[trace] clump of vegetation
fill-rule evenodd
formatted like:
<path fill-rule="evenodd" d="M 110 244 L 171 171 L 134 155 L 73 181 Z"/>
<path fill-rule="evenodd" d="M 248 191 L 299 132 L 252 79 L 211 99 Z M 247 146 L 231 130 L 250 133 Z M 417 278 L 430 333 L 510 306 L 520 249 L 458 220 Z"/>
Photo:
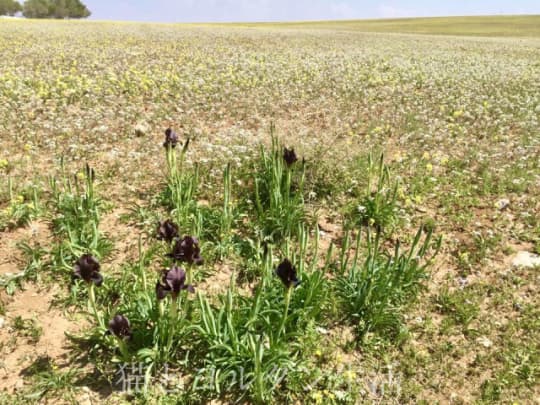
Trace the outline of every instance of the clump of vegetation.
<path fill-rule="evenodd" d="M 274 241 L 290 237 L 294 234 L 299 225 L 305 221 L 306 215 L 303 198 L 304 166 L 303 162 L 299 162 L 294 149 L 282 148 L 277 138 L 272 135 L 272 149 L 268 152 L 261 146 L 260 159 L 256 162 L 257 167 L 253 173 L 255 210 L 259 229 L 267 240 Z"/>
<path fill-rule="evenodd" d="M 155 232 L 157 248 L 151 246 L 145 251 L 139 242 L 139 262 L 126 266 L 119 276 L 103 277 L 98 259 L 86 252 L 74 263 L 74 277 L 87 285 L 88 312 L 95 324 L 77 340 L 91 344 L 90 356 L 104 371 L 112 355 L 113 362 L 143 362 L 145 370 L 143 382 L 146 390 L 160 374 L 172 368 L 187 377 L 187 392 L 205 401 L 223 395 L 265 404 L 276 398 L 285 398 L 287 381 L 302 372 L 313 355 L 313 347 L 308 344 L 318 328 L 328 328 L 333 322 L 350 321 L 355 325 L 360 339 L 372 331 L 395 333 L 402 304 L 415 297 L 427 272 L 428 259 L 424 258 L 432 247 L 430 231 L 421 244 L 422 229 L 418 232 L 409 251 L 403 254 L 397 244 L 394 254 L 387 256 L 380 246 L 381 231 L 373 239 L 368 226 L 365 259 L 361 264 L 360 233 L 353 253 L 347 241 L 342 246 L 340 268 L 334 275 L 331 245 L 323 262 L 318 259 L 319 238 L 310 236 L 301 189 L 303 174 L 294 170 L 298 160 L 293 148 L 283 148 L 274 137 L 270 153 L 261 148 L 260 163 L 254 165 L 252 174 L 257 201 L 255 210 L 248 213 L 261 232 L 254 234 L 258 245 L 266 248 L 254 250 L 254 285 L 250 292 L 243 291 L 235 269 L 230 276 L 228 288 L 216 296 L 209 295 L 200 285 L 209 274 L 201 269 L 207 266 L 199 238 L 181 234 L 181 225 L 170 219 L 160 221 Z M 184 186 L 192 184 L 197 173 L 182 169 L 188 142 L 180 152 L 175 148 L 180 141 L 172 130 L 166 130 L 165 153 L 168 170 L 165 185 L 169 213 L 184 223 L 195 220 L 201 226 L 208 222 L 204 217 L 208 211 L 200 211 L 192 192 L 183 194 Z M 87 166 L 85 177 L 87 181 L 80 202 L 67 204 L 66 215 L 60 223 L 64 226 L 83 229 L 88 221 L 97 225 L 100 205 L 94 189 L 95 175 Z M 230 165 L 224 171 L 225 203 L 222 214 L 227 215 L 230 182 Z M 158 278 L 149 271 L 152 259 L 165 269 Z M 226 217 L 219 230 L 231 232 L 234 223 Z M 58 192 L 53 193 L 59 203 L 63 201 Z M 289 209 L 298 211 L 292 218 L 288 213 Z M 238 231 L 251 233 L 249 226 Z M 344 260 L 353 254 L 355 259 Z"/>
<path fill-rule="evenodd" d="M 40 191 L 35 187 L 28 187 L 16 195 L 13 189 L 13 180 L 8 175 L 7 179 L 8 199 L 9 203 L 4 209 L 0 211 L 0 229 L 13 229 L 24 225 L 28 225 L 32 220 L 37 218 L 42 212 L 42 208 L 39 202 L 39 197 Z"/>
<path fill-rule="evenodd" d="M 336 282 L 337 295 L 345 309 L 344 318 L 352 322 L 361 338 L 368 333 L 381 332 L 390 336 L 396 336 L 402 324 L 402 315 L 399 309 L 406 304 L 410 304 L 423 286 L 423 282 L 428 276 L 427 268 L 438 251 L 441 245 L 440 237 L 432 247 L 432 231 L 428 231 L 422 241 L 423 228 L 419 229 L 408 251 L 402 253 L 399 241 L 395 245 L 394 253 L 388 254 L 381 249 L 381 242 L 382 234 L 377 230 L 374 236 L 368 227 L 364 235 L 366 256 L 361 263 L 357 252 L 350 261 L 346 253 L 349 248 L 350 236 L 346 236 L 341 255 L 343 259 L 340 272 Z M 362 234 L 359 230 L 356 241 L 356 251 L 361 250 Z"/>
<path fill-rule="evenodd" d="M 397 194 L 399 183 L 392 179 L 389 168 L 384 164 L 384 156 L 381 154 L 378 160 L 374 160 L 373 156 L 369 154 L 367 160 L 367 166 L 365 169 L 365 184 L 359 184 L 363 189 L 354 192 L 358 199 L 350 207 L 347 215 L 350 220 L 357 225 L 369 226 L 381 231 L 391 232 L 393 228 L 397 225 L 398 217 Z"/>

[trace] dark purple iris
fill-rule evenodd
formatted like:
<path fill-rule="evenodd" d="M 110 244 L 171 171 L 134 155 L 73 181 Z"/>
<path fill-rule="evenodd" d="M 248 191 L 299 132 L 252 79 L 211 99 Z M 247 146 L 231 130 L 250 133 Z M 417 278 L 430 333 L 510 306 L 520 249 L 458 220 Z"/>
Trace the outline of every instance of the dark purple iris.
<path fill-rule="evenodd" d="M 74 265 L 74 277 L 83 280 L 88 283 L 93 283 L 97 286 L 101 285 L 103 281 L 103 277 L 100 273 L 100 264 L 96 258 L 89 254 L 83 254 Z"/>
<path fill-rule="evenodd" d="M 293 265 L 288 259 L 284 259 L 278 266 L 276 270 L 276 274 L 281 280 L 287 288 L 295 287 L 301 282 L 297 277 L 296 269 Z"/>
<path fill-rule="evenodd" d="M 190 292 L 194 292 L 194 287 L 186 284 L 186 272 L 181 268 L 175 265 L 169 270 L 163 274 L 162 280 L 157 282 L 156 287 L 156 294 L 158 299 L 160 300 L 165 298 L 167 294 L 171 293 L 173 299 L 176 299 L 178 295 L 181 291 L 186 290 Z"/>
<path fill-rule="evenodd" d="M 284 149 L 283 154 L 283 158 L 287 165 L 288 166 L 290 166 L 294 164 L 298 159 L 294 150 L 294 148 L 289 149 L 285 148 Z"/>
<path fill-rule="evenodd" d="M 200 249 L 199 244 L 197 238 L 189 236 L 185 236 L 182 240 L 177 240 L 173 248 L 172 253 L 168 255 L 175 260 L 182 262 L 185 262 L 191 265 L 192 264 L 200 265 L 203 263 L 203 259 L 200 256 Z"/>
<path fill-rule="evenodd" d="M 129 320 L 125 316 L 121 315 L 117 315 L 109 321 L 108 330 L 107 332 L 121 339 L 130 339 L 132 335 L 130 324 Z"/>
<path fill-rule="evenodd" d="M 163 145 L 164 147 L 169 148 L 174 148 L 177 146 L 178 142 L 178 135 L 170 128 L 168 128 L 165 132 L 165 141 Z"/>
<path fill-rule="evenodd" d="M 177 225 L 170 220 L 167 220 L 159 223 L 157 230 L 157 240 L 164 240 L 170 243 L 178 236 L 178 231 L 179 229 Z"/>

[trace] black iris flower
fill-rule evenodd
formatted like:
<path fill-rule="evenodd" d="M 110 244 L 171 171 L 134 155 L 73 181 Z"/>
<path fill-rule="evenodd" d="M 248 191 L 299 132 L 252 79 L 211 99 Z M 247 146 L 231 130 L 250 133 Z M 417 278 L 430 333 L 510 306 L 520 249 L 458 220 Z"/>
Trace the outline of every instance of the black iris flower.
<path fill-rule="evenodd" d="M 186 272 L 181 268 L 175 265 L 169 270 L 163 274 L 162 280 L 157 282 L 156 287 L 156 294 L 158 299 L 160 300 L 165 298 L 167 294 L 171 293 L 173 298 L 176 299 L 178 295 L 181 291 L 186 290 L 190 292 L 194 292 L 194 287 L 186 284 Z"/>
<path fill-rule="evenodd" d="M 178 135 L 170 128 L 168 128 L 165 132 L 165 141 L 163 145 L 164 147 L 169 148 L 174 148 L 177 146 L 178 142 Z"/>
<path fill-rule="evenodd" d="M 164 240 L 170 243 L 178 236 L 178 226 L 170 220 L 165 220 L 167 221 L 160 222 L 157 229 L 157 240 Z"/>
<path fill-rule="evenodd" d="M 285 148 L 284 149 L 283 154 L 283 158 L 287 165 L 288 166 L 290 166 L 294 164 L 298 159 L 294 150 L 294 148 L 289 149 Z"/>
<path fill-rule="evenodd" d="M 117 315 L 109 321 L 109 325 L 107 332 L 121 339 L 130 339 L 132 335 L 130 324 L 129 320 L 125 316 L 121 315 Z"/>
<path fill-rule="evenodd" d="M 276 274 L 281 280 L 287 288 L 295 287 L 301 282 L 297 277 L 296 269 L 293 265 L 288 259 L 284 259 L 278 266 L 276 270 Z"/>
<path fill-rule="evenodd" d="M 96 258 L 89 254 L 83 254 L 74 265 L 74 277 L 83 280 L 88 283 L 93 283 L 97 286 L 101 285 L 103 281 L 103 277 L 100 273 L 100 264 Z"/>
<path fill-rule="evenodd" d="M 190 236 L 185 236 L 182 240 L 177 240 L 173 248 L 172 253 L 168 255 L 175 260 L 182 262 L 185 262 L 191 265 L 192 264 L 200 265 L 203 264 L 203 260 L 200 256 L 200 249 L 198 239 L 194 237 Z"/>

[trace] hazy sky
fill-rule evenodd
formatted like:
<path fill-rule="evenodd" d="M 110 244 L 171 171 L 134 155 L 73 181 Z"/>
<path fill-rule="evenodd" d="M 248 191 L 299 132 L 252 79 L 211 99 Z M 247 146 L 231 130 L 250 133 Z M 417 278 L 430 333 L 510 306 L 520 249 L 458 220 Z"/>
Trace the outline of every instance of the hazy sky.
<path fill-rule="evenodd" d="M 540 0 L 416 0 L 405 1 L 393 0 L 175 0 L 122 0 L 118 1 L 104 0 L 82 0 L 93 13 L 91 19 L 98 19 L 174 22 L 211 22 L 234 21 L 269 21 L 380 18 L 422 16 L 498 14 L 540 14 Z"/>

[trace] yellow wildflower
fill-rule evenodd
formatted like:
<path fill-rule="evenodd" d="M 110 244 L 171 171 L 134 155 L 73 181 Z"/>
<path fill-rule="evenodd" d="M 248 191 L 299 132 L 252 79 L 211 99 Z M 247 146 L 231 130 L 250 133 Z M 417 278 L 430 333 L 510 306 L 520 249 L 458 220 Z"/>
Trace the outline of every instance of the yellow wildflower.
<path fill-rule="evenodd" d="M 357 376 L 355 372 L 351 370 L 346 370 L 344 374 L 345 379 L 350 382 L 351 381 L 355 380 Z"/>
<path fill-rule="evenodd" d="M 316 402 L 315 403 L 319 404 L 323 402 L 323 396 L 321 392 L 320 391 L 316 391 L 311 394 L 312 399 Z"/>
<path fill-rule="evenodd" d="M 323 392 L 324 396 L 330 399 L 331 400 L 335 399 L 335 395 L 331 392 L 328 390 L 324 390 Z"/>

